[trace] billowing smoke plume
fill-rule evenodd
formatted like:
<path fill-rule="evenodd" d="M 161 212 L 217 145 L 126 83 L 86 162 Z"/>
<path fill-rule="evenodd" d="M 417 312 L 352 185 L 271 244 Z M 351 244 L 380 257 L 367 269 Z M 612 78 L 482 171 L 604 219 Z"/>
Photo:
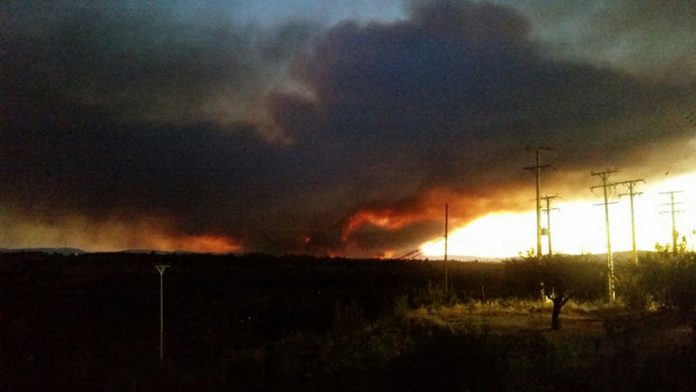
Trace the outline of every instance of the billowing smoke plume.
<path fill-rule="evenodd" d="M 403 19 L 392 22 L 347 21 L 328 27 L 323 23 L 285 21 L 268 28 L 242 24 L 221 12 L 223 5 L 196 7 L 188 3 L 148 6 L 123 3 L 94 6 L 48 3 L 4 5 L 1 35 L 0 111 L 0 197 L 5 245 L 69 241 L 93 248 L 146 247 L 368 255 L 411 248 L 440 233 L 443 203 L 451 203 L 460 223 L 491 210 L 527 208 L 529 176 L 519 169 L 532 159 L 525 146 L 553 145 L 558 168 L 550 183 L 571 188 L 584 185 L 578 174 L 605 164 L 630 165 L 638 155 L 657 163 L 664 154 L 645 154 L 661 143 L 676 143 L 689 136 L 683 117 L 695 103 L 694 78 L 650 77 L 643 72 L 551 51 L 528 16 L 510 7 L 470 2 L 430 2 L 413 4 Z"/>

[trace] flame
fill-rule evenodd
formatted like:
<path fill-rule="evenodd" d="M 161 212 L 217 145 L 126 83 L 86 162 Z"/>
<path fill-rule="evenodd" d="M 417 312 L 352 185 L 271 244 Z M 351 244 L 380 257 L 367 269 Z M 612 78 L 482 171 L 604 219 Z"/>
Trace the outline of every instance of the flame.
<path fill-rule="evenodd" d="M 462 226 L 486 211 L 490 211 L 494 206 L 498 208 L 505 207 L 513 209 L 520 205 L 519 197 L 514 197 L 507 194 L 501 196 L 497 193 L 488 196 L 478 195 L 463 195 L 459 192 L 444 188 L 435 188 L 426 192 L 418 199 L 382 208 L 370 208 L 362 209 L 350 216 L 342 231 L 342 238 L 344 242 L 348 241 L 353 233 L 365 225 L 371 225 L 387 231 L 397 231 L 415 223 L 436 220 L 444 216 L 444 205 L 449 203 L 450 211 L 450 226 Z"/>
<path fill-rule="evenodd" d="M 498 258 L 513 257 L 529 248 L 534 240 L 532 230 L 535 216 L 533 212 L 495 212 L 476 219 L 460 227 L 454 226 L 449 234 L 449 254 L 460 256 L 494 257 Z M 444 253 L 444 239 L 440 238 L 423 244 L 419 247 L 425 257 L 441 257 Z"/>
<path fill-rule="evenodd" d="M 381 254 L 376 255 L 376 258 L 384 260 L 386 260 L 394 258 L 396 252 L 389 250 L 386 251 L 379 253 Z"/>
<path fill-rule="evenodd" d="M 385 230 L 392 231 L 399 230 L 413 223 L 429 218 L 428 216 L 420 213 L 403 213 L 392 209 L 372 210 L 360 210 L 350 217 L 342 232 L 342 241 L 347 241 L 354 232 L 364 225 L 370 225 L 378 227 Z"/>

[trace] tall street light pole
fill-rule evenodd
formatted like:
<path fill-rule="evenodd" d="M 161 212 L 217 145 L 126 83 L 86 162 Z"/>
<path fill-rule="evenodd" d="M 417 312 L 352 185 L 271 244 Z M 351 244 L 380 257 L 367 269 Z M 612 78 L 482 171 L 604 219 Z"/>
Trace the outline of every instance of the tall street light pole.
<path fill-rule="evenodd" d="M 158 264 L 153 266 L 155 267 L 159 273 L 160 281 L 160 337 L 159 348 L 160 366 L 163 362 L 164 352 L 164 301 L 163 280 L 163 276 L 165 272 L 169 265 L 162 264 Z"/>

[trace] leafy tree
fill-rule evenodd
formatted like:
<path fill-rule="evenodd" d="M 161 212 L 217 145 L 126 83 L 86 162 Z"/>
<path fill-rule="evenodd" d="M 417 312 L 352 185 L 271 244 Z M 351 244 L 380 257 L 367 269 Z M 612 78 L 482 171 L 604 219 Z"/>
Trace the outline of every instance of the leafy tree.
<path fill-rule="evenodd" d="M 656 284 L 649 282 L 648 276 L 645 272 L 649 270 L 646 265 L 639 260 L 638 264 L 630 263 L 616 266 L 616 283 L 617 295 L 620 296 L 626 308 L 631 311 L 638 312 L 645 311 L 649 306 L 653 296 L 651 287 Z M 654 269 L 655 265 L 652 265 L 650 269 Z M 655 276 L 652 272 L 650 275 Z"/>
<path fill-rule="evenodd" d="M 602 296 L 604 284 L 603 273 L 604 266 L 599 262 L 589 260 L 583 256 L 571 256 L 555 255 L 540 259 L 539 266 L 541 279 L 544 289 L 545 296 L 553 302 L 552 310 L 551 329 L 556 330 L 560 329 L 560 316 L 562 308 L 571 299 L 596 299 Z"/>
<path fill-rule="evenodd" d="M 503 265 L 504 273 L 504 285 L 506 289 L 505 295 L 512 297 L 531 299 L 539 299 L 541 277 L 540 272 L 540 264 L 536 257 L 530 257 L 526 258 L 505 260 Z"/>
<path fill-rule="evenodd" d="M 603 263 L 592 260 L 586 256 L 551 255 L 540 259 L 530 258 L 506 261 L 505 269 L 510 289 L 518 295 L 534 297 L 543 289 L 544 295 L 553 302 L 551 328 L 555 330 L 560 329 L 560 316 L 562 308 L 570 299 L 587 300 L 601 298 L 604 292 L 606 278 L 605 267 Z"/>
<path fill-rule="evenodd" d="M 680 246 L 675 254 L 664 248 L 658 248 L 658 252 L 644 256 L 639 260 L 640 282 L 642 287 L 654 301 L 664 308 L 670 308 L 678 310 L 684 320 L 690 320 L 695 345 L 696 343 L 696 253 L 687 251 L 685 246 Z"/>

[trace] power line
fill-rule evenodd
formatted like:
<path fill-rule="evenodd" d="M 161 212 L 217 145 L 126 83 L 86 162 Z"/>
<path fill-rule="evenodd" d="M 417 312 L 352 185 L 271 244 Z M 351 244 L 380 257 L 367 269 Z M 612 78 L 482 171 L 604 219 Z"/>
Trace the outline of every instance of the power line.
<path fill-rule="evenodd" d="M 417 249 L 413 250 L 412 250 L 405 253 L 395 258 L 398 259 L 413 259 L 423 254 L 420 248 Z"/>
<path fill-rule="evenodd" d="M 676 255 L 677 249 L 678 233 L 676 229 L 676 219 L 675 217 L 676 213 L 683 212 L 683 210 L 676 210 L 675 205 L 684 203 L 679 202 L 675 202 L 675 193 L 680 193 L 683 191 L 669 191 L 665 192 L 660 192 L 660 194 L 670 195 L 670 202 L 661 204 L 662 205 L 670 206 L 670 211 L 661 211 L 660 214 L 671 213 L 672 233 L 672 243 L 673 251 Z"/>
<path fill-rule="evenodd" d="M 631 228 L 632 240 L 632 257 L 634 264 L 637 264 L 638 257 L 637 259 L 636 234 L 635 227 L 634 204 L 634 197 L 642 194 L 642 192 L 635 192 L 634 188 L 637 184 L 641 182 L 645 184 L 645 181 L 642 179 L 636 179 L 634 180 L 629 180 L 615 183 L 615 185 L 625 185 L 628 189 L 628 193 L 624 194 L 620 194 L 619 197 L 626 196 L 630 197 Z"/>
<path fill-rule="evenodd" d="M 540 172 L 552 166 L 548 164 L 542 165 L 540 163 L 540 155 L 542 152 L 551 151 L 551 149 L 547 147 L 538 147 L 534 149 L 527 148 L 530 150 L 535 151 L 536 162 L 535 166 L 525 167 L 523 169 L 532 171 L 535 173 L 536 183 L 536 217 L 537 221 L 536 232 L 536 241 L 537 239 L 536 252 L 537 258 L 541 258 L 542 254 L 541 245 L 541 213 L 540 182 Z"/>
<path fill-rule="evenodd" d="M 608 279 L 608 293 L 609 301 L 613 302 L 616 298 L 614 276 L 614 272 L 613 257 L 611 247 L 610 225 L 609 210 L 609 204 L 616 204 L 608 202 L 608 188 L 616 185 L 614 184 L 608 183 L 608 179 L 611 174 L 618 171 L 615 169 L 598 172 L 591 171 L 591 176 L 598 176 L 602 182 L 602 184 L 597 186 L 591 187 L 591 191 L 598 188 L 603 188 L 603 192 L 604 202 L 599 205 L 604 205 L 605 215 L 606 243 L 607 247 L 607 257 Z"/>

